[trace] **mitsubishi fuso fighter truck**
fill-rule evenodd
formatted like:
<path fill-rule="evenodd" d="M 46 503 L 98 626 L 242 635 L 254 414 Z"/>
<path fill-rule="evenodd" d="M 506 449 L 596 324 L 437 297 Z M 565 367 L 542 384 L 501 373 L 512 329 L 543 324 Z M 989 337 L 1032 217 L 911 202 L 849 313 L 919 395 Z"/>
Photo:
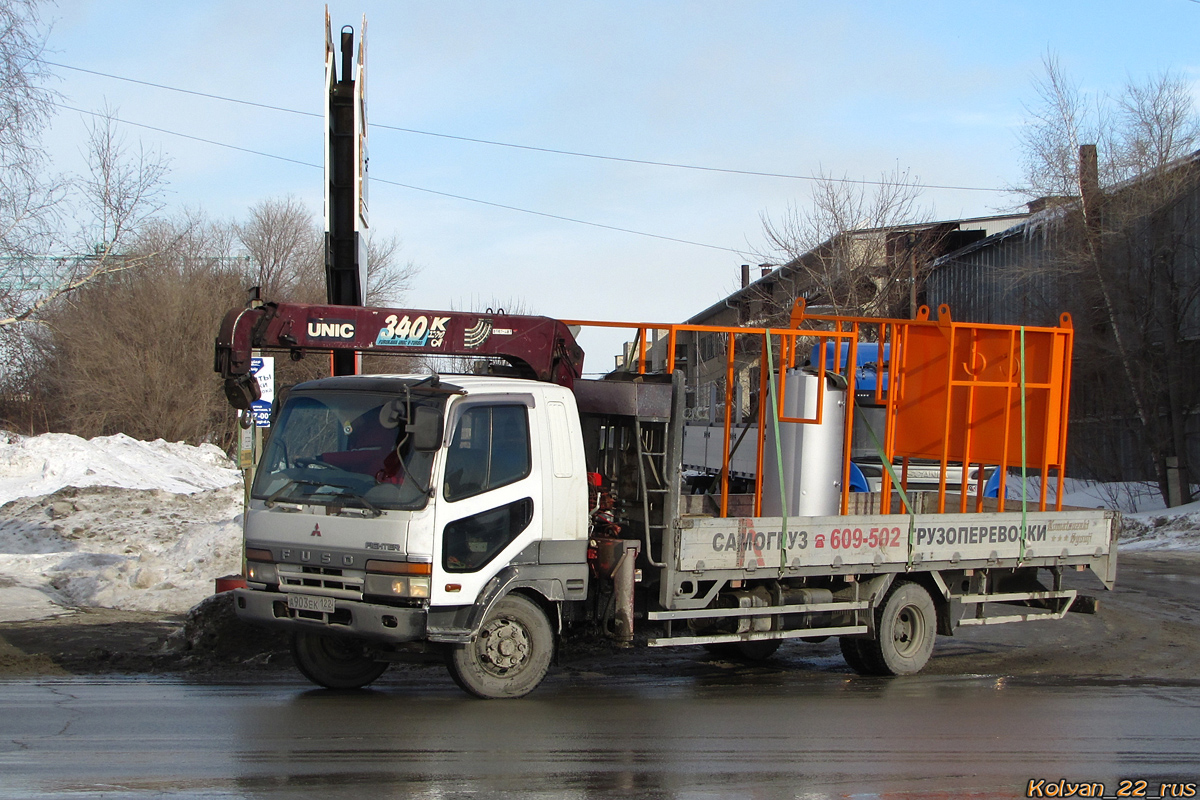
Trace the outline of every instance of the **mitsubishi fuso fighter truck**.
<path fill-rule="evenodd" d="M 945 307 L 906 321 L 812 315 L 798 302 L 786 327 L 764 328 L 572 322 L 518 315 L 256 302 L 227 314 L 217 339 L 215 364 L 232 405 L 247 410 L 260 391 L 250 369 L 252 351 L 347 351 L 476 359 L 479 374 L 390 374 L 335 377 L 297 384 L 278 402 L 244 515 L 246 588 L 235 590 L 236 613 L 245 620 L 291 631 L 294 660 L 307 678 L 324 687 L 359 687 L 375 681 L 393 661 L 441 656 L 460 687 L 481 698 L 523 697 L 543 680 L 564 633 L 572 629 L 629 647 L 708 646 L 750 659 L 768 658 L 784 640 L 838 638 L 847 664 L 863 675 L 906 675 L 924 668 L 938 635 L 951 636 L 959 626 L 1060 619 L 1069 611 L 1095 612 L 1096 600 L 1063 585 L 1066 571 L 1092 571 L 1106 589 L 1114 584 L 1119 516 L 1113 511 L 1065 508 L 1061 504 L 1072 342 L 1069 316 L 1052 328 L 955 323 Z M 694 494 L 682 468 L 683 428 L 702 384 L 721 400 L 708 421 L 717 433 L 723 468 L 704 494 Z M 597 380 L 584 379 L 575 325 L 630 327 L 634 341 L 624 368 Z M 875 491 L 851 491 L 851 448 L 873 447 L 885 475 Z M 857 385 L 859 343 L 873 343 L 875 379 L 866 390 Z M 935 469 L 937 484 L 920 492 L 907 486 L 909 466 Z M 999 470 L 1001 491 L 992 499 L 964 475 Z M 845 359 L 808 364 L 805 355 L 824 345 L 848 348 Z M 733 458 L 753 461 L 753 479 L 730 479 Z"/>

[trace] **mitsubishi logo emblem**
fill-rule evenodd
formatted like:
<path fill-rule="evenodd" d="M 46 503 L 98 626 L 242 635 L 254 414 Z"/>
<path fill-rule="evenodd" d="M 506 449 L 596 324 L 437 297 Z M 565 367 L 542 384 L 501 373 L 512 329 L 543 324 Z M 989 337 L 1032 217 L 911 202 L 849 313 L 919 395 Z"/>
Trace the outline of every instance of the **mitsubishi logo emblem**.
<path fill-rule="evenodd" d="M 320 537 L 322 535 L 319 528 L 319 523 L 315 525 L 313 530 L 310 536 Z"/>

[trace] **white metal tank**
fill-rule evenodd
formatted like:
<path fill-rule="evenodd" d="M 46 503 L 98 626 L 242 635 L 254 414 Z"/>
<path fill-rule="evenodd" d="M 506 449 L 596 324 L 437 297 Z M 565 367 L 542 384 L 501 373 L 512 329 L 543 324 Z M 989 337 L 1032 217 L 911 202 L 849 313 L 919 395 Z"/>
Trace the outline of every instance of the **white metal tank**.
<path fill-rule="evenodd" d="M 783 476 L 788 516 L 825 516 L 838 514 L 841 489 L 841 471 L 845 433 L 846 388 L 835 376 L 826 375 L 821 424 L 779 422 L 780 451 L 783 457 Z M 818 376 L 802 369 L 788 370 L 785 379 L 783 417 L 816 419 L 821 386 Z M 769 408 L 764 423 L 766 430 L 763 471 L 762 516 L 782 516 L 783 505 L 772 415 Z"/>

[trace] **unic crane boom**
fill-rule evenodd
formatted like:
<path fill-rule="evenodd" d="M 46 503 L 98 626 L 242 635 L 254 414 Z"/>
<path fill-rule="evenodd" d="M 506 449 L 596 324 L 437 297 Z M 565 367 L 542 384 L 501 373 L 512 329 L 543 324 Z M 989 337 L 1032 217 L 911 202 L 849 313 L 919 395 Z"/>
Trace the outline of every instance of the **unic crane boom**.
<path fill-rule="evenodd" d="M 498 357 L 514 367 L 518 377 L 551 382 L 570 388 L 581 375 L 584 354 L 567 325 L 547 317 L 486 313 L 278 303 L 266 303 L 230 311 L 224 318 L 216 343 L 214 368 L 225 380 L 225 392 L 232 406 L 246 410 L 259 395 L 258 386 L 250 371 L 252 349 L 285 349 L 295 353 L 318 350 L 377 352 L 395 355 L 414 355 Z"/>

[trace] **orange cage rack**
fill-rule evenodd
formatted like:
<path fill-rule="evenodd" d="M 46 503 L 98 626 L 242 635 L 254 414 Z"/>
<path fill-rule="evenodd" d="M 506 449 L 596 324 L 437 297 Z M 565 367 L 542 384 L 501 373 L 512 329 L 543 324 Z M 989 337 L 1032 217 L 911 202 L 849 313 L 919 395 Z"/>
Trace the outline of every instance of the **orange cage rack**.
<path fill-rule="evenodd" d="M 956 508 L 961 513 L 984 510 L 983 479 L 976 481 L 974 499 L 967 492 L 967 473 L 971 467 L 1002 469 L 995 510 L 1005 511 L 1007 468 L 1018 468 L 1039 478 L 1038 497 L 1028 505 L 1046 511 L 1049 482 L 1056 481 L 1053 508 L 1061 511 L 1066 450 L 1073 332 L 1070 315 L 1062 313 L 1057 328 L 956 322 L 945 305 L 939 307 L 936 321 L 924 306 L 912 320 L 808 314 L 803 298 L 795 302 L 787 328 L 774 328 L 562 320 L 569 326 L 631 329 L 635 336 L 636 362 L 630 365 L 637 374 L 649 374 L 649 335 L 665 332 L 665 365 L 673 369 L 682 335 L 717 334 L 726 337 L 723 462 L 720 478 L 720 517 L 729 516 L 731 437 L 737 352 L 757 352 L 763 389 L 769 384 L 774 403 L 757 403 L 757 477 L 762 475 L 769 406 L 780 424 L 820 424 L 823 417 L 823 393 L 818 393 L 817 414 L 812 418 L 784 417 L 784 384 L 767 373 L 795 367 L 809 344 L 820 344 L 822 353 L 846 350 L 847 356 L 832 370 L 845 378 L 848 398 L 855 398 L 859 343 L 877 342 L 880 360 L 871 404 L 884 409 L 884 427 L 877 446 L 887 474 L 880 487 L 880 508 L 910 511 L 906 480 L 910 459 L 923 459 L 941 464 L 935 511 L 947 512 L 947 466 L 962 465 Z M 846 407 L 842 471 L 841 514 L 850 513 L 851 435 L 854 429 L 855 402 Z M 754 514 L 761 514 L 762 480 L 755 480 Z M 827 370 L 825 357 L 812 367 L 823 383 Z M 894 475 L 891 465 L 900 462 L 900 475 Z"/>

